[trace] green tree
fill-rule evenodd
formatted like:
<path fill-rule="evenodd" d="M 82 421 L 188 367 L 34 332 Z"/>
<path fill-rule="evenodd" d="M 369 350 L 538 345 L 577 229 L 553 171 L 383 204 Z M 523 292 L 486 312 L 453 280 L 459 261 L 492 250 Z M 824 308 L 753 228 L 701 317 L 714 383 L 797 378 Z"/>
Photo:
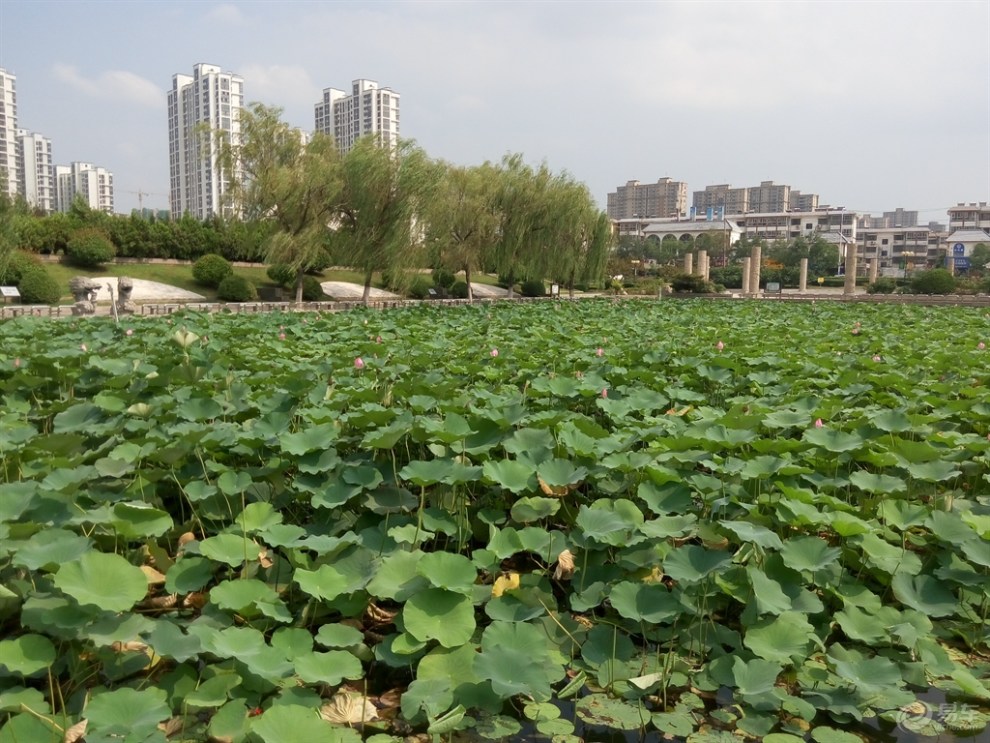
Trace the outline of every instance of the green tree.
<path fill-rule="evenodd" d="M 970 256 L 970 262 L 971 270 L 981 274 L 990 269 L 990 244 L 981 242 L 974 246 Z"/>
<path fill-rule="evenodd" d="M 6 194 L 0 194 L 0 277 L 5 275 L 15 250 L 19 247 L 19 226 L 16 207 L 12 199 Z"/>
<path fill-rule="evenodd" d="M 408 268 L 421 266 L 425 253 L 425 225 L 426 205 L 435 197 L 443 172 L 442 166 L 429 160 L 425 152 L 410 141 L 402 141 L 395 147 L 381 146 L 373 135 L 359 139 L 342 158 L 340 167 L 341 187 L 339 216 L 330 233 L 331 254 L 340 264 L 350 266 L 361 272 L 364 278 L 363 302 L 368 303 L 374 272 L 387 272 L 394 277 L 405 276 Z"/>
<path fill-rule="evenodd" d="M 840 255 L 839 247 L 825 239 L 820 235 L 814 235 L 808 245 L 808 266 L 809 276 L 827 276 L 835 274 L 837 271 Z"/>
<path fill-rule="evenodd" d="M 428 242 L 435 255 L 436 263 L 453 271 L 464 270 L 468 299 L 473 301 L 472 272 L 485 265 L 497 235 L 498 215 L 496 204 L 498 171 L 489 162 L 480 166 L 468 167 L 446 165 L 435 197 L 426 206 L 426 215 Z"/>
<path fill-rule="evenodd" d="M 296 303 L 303 302 L 303 276 L 312 266 L 323 263 L 323 251 L 328 227 L 341 217 L 341 158 L 331 138 L 318 134 L 304 145 L 298 132 L 282 121 L 280 109 L 255 103 L 241 113 L 241 137 L 238 143 L 222 142 L 222 160 L 232 183 L 231 196 L 244 217 L 274 224 L 265 253 L 267 262 L 287 264 L 295 271 Z M 238 167 L 243 174 L 243 180 L 232 178 Z"/>

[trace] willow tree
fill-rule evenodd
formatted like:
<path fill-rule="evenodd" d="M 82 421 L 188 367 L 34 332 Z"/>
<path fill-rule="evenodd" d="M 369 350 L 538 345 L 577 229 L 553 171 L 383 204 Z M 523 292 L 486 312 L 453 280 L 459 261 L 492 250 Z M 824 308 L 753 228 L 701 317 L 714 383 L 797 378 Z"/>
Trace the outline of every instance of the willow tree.
<path fill-rule="evenodd" d="M 331 253 L 339 264 L 351 267 L 361 272 L 364 279 L 363 302 L 368 303 L 374 272 L 387 272 L 396 277 L 404 276 L 406 269 L 420 266 L 424 242 L 422 214 L 426 203 L 433 198 L 440 178 L 441 168 L 427 157 L 426 153 L 409 141 L 404 141 L 393 147 L 382 146 L 374 136 L 366 136 L 359 139 L 340 161 L 341 191 L 339 217 L 330 234 Z"/>
<path fill-rule="evenodd" d="M 428 243 L 436 251 L 439 264 L 455 271 L 464 270 L 469 300 L 473 300 L 472 272 L 485 265 L 496 239 L 499 222 L 496 204 L 499 173 L 494 165 L 486 163 L 480 166 L 465 167 L 449 165 L 445 168 L 435 196 L 426 212 Z"/>
<path fill-rule="evenodd" d="M 328 227 L 338 219 L 342 192 L 341 159 L 333 139 L 316 133 L 307 143 L 299 131 L 292 128 L 281 119 L 281 109 L 256 103 L 241 112 L 241 131 L 239 141 L 224 140 L 222 150 L 225 171 L 232 182 L 231 196 L 243 217 L 274 223 L 275 227 L 265 249 L 267 263 L 288 265 L 295 273 L 296 303 L 302 303 L 304 277 L 307 270 L 322 264 Z"/>

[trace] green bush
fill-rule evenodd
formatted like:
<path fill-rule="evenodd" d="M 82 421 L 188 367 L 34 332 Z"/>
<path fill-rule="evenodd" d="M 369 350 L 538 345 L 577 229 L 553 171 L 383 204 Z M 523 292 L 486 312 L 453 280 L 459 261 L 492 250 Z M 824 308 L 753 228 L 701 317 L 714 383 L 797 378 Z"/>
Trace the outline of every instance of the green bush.
<path fill-rule="evenodd" d="M 283 287 L 288 287 L 294 284 L 295 278 L 295 271 L 289 266 L 285 264 L 273 264 L 267 268 L 266 275 L 276 284 Z"/>
<path fill-rule="evenodd" d="M 31 265 L 23 270 L 18 286 L 22 302 L 26 304 L 36 304 L 51 305 L 58 304 L 62 295 L 62 290 L 59 284 L 42 265 Z"/>
<path fill-rule="evenodd" d="M 66 259 L 72 265 L 84 268 L 97 268 L 112 260 L 116 254 L 115 246 L 102 231 L 91 228 L 83 228 L 73 232 L 66 245 Z"/>
<path fill-rule="evenodd" d="M 14 251 L 9 257 L 5 264 L 0 269 L 0 285 L 11 286 L 18 286 L 24 273 L 33 267 L 43 268 L 42 263 L 34 256 L 28 253 L 21 251 Z"/>
<path fill-rule="evenodd" d="M 236 274 L 230 274 L 221 281 L 217 289 L 217 294 L 218 298 L 224 301 L 237 302 L 246 302 L 256 300 L 258 295 L 256 287 L 251 281 L 244 277 Z"/>
<path fill-rule="evenodd" d="M 433 269 L 432 275 L 432 279 L 435 286 L 445 289 L 449 289 L 454 285 L 456 278 L 454 273 L 443 267 Z"/>
<path fill-rule="evenodd" d="M 955 278 L 947 269 L 934 269 L 916 274 L 911 280 L 911 289 L 914 293 L 921 294 L 942 295 L 954 293 L 955 285 Z"/>
<path fill-rule="evenodd" d="M 711 293 L 715 291 L 714 285 L 710 282 L 705 281 L 701 276 L 690 274 L 681 273 L 672 277 L 671 282 L 672 289 L 676 292 L 693 293 Z"/>
<path fill-rule="evenodd" d="M 450 285 L 449 292 L 451 297 L 457 299 L 468 299 L 468 284 L 464 281 L 459 280 Z"/>
<path fill-rule="evenodd" d="M 872 294 L 891 294 L 895 292 L 897 288 L 897 283 L 894 278 L 886 277 L 880 277 L 867 287 L 867 293 Z"/>
<path fill-rule="evenodd" d="M 546 288 L 542 280 L 526 280 L 520 284 L 520 295 L 524 297 L 541 297 L 546 296 Z"/>
<path fill-rule="evenodd" d="M 303 276 L 303 301 L 322 301 L 325 297 L 324 292 L 322 288 L 320 280 L 314 276 L 308 275 Z"/>
<path fill-rule="evenodd" d="M 200 285 L 212 288 L 218 288 L 225 279 L 233 273 L 233 268 L 230 262 L 218 254 L 207 254 L 198 259 L 192 267 L 193 278 Z"/>
<path fill-rule="evenodd" d="M 421 300 L 429 297 L 429 291 L 432 287 L 431 281 L 424 276 L 417 276 L 412 281 L 406 290 L 407 296 L 413 299 L 417 299 Z"/>

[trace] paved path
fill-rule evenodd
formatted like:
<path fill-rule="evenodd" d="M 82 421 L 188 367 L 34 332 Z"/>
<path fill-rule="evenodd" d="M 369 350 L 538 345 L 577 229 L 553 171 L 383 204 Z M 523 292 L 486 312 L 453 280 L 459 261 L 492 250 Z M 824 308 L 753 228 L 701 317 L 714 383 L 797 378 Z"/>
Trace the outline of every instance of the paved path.
<path fill-rule="evenodd" d="M 325 294 L 335 299 L 343 300 L 362 299 L 364 290 L 363 286 L 355 283 L 332 281 L 321 282 L 321 286 Z M 401 295 L 375 288 L 370 288 L 370 299 L 374 300 L 381 299 L 401 299 Z"/>
<path fill-rule="evenodd" d="M 156 300 L 199 301 L 206 299 L 203 295 L 163 283 L 139 279 L 131 279 L 133 283 L 132 300 L 138 302 Z M 98 292 L 96 298 L 97 302 L 111 302 L 111 297 L 107 285 L 112 285 L 115 296 L 117 292 L 117 277 L 98 277 L 91 280 L 101 283 L 101 287 Z"/>

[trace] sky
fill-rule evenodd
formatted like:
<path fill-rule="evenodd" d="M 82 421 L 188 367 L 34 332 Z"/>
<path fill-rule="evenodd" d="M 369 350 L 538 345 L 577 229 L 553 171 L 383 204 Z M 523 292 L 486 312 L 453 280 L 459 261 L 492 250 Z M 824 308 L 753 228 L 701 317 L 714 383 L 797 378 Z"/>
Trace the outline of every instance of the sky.
<path fill-rule="evenodd" d="M 327 86 L 347 90 L 355 78 L 371 79 L 401 94 L 401 137 L 414 139 L 430 156 L 463 166 L 516 153 L 584 182 L 603 209 L 607 194 L 632 179 L 647 184 L 665 176 L 688 184 L 688 193 L 716 183 L 748 188 L 769 180 L 820 196 L 821 203 L 879 216 L 898 207 L 919 211 L 920 222 L 946 221 L 945 209 L 959 202 L 990 201 L 990 0 L 769 2 L 621 2 L 512 1 L 404 2 L 77 0 L 0 0 L 0 67 L 17 76 L 18 127 L 50 137 L 56 164 L 84 160 L 113 172 L 116 211 L 168 207 L 168 137 L 165 99 L 174 74 L 191 74 L 195 63 L 211 63 L 245 78 L 245 100 L 279 106 L 290 124 L 312 130 L 315 106 Z"/>

